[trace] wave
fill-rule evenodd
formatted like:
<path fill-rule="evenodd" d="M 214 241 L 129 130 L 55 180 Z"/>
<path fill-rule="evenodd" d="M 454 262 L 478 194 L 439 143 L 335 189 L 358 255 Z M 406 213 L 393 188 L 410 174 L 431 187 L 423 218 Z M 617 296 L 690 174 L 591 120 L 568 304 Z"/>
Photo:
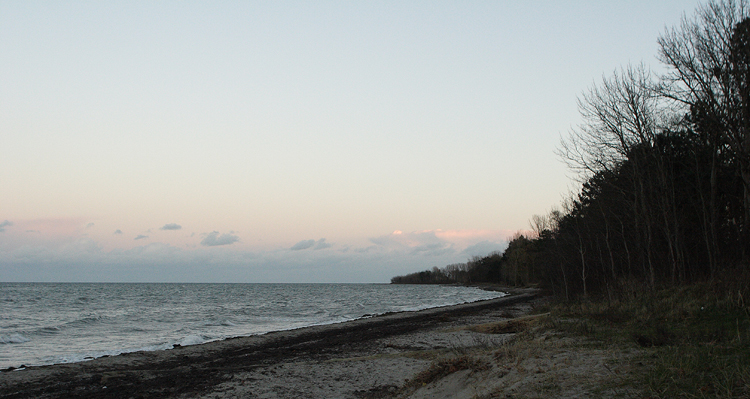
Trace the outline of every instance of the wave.
<path fill-rule="evenodd" d="M 85 361 L 94 358 L 135 351 L 167 350 L 179 346 L 195 345 L 233 337 L 254 335 L 318 325 L 332 324 L 394 312 L 410 311 L 487 299 L 504 295 L 462 287 L 365 285 L 256 285 L 250 284 L 206 286 L 202 285 L 189 286 L 186 293 L 175 293 L 170 285 L 129 285 L 105 287 L 118 295 L 131 295 L 127 301 L 113 300 L 82 292 L 87 286 L 71 284 L 56 286 L 30 286 L 58 298 L 36 306 L 31 306 L 20 315 L 4 320 L 0 344 L 4 344 L 0 361 L 0 366 L 36 365 Z M 66 307 L 71 301 L 91 303 L 84 306 Z M 27 302 L 35 294 L 17 297 Z M 22 344 L 33 340 L 33 350 Z M 214 293 L 211 289 L 220 291 L 221 295 Z"/>
<path fill-rule="evenodd" d="M 86 325 L 95 323 L 99 322 L 105 318 L 99 314 L 93 313 L 89 314 L 76 320 L 65 323 L 66 326 Z"/>
<path fill-rule="evenodd" d="M 202 326 L 212 327 L 213 326 L 217 326 L 232 327 L 237 326 L 236 324 L 231 321 L 227 320 L 209 320 L 202 323 Z"/>
<path fill-rule="evenodd" d="M 31 340 L 30 339 L 20 334 L 12 334 L 8 335 L 0 335 L 0 344 L 12 344 L 29 342 Z"/>
<path fill-rule="evenodd" d="M 196 345 L 204 343 L 206 343 L 208 340 L 202 336 L 198 335 L 190 335 L 185 337 L 177 343 L 179 344 L 177 345 L 183 346 Z"/>

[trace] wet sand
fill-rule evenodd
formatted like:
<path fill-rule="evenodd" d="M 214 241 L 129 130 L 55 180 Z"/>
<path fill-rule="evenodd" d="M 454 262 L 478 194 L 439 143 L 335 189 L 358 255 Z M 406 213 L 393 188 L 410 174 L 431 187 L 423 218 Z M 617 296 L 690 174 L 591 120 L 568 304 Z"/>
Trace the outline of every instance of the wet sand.
<path fill-rule="evenodd" d="M 430 360 L 417 354 L 459 346 L 477 339 L 475 333 L 459 327 L 499 320 L 511 313 L 521 314 L 530 310 L 529 302 L 537 296 L 534 292 L 519 292 L 503 298 L 413 312 L 395 313 L 337 324 L 310 327 L 255 336 L 237 338 L 163 351 L 131 353 L 79 363 L 35 367 L 0 373 L 0 398 L 262 398 L 377 398 L 394 396 L 402 385 L 430 364 Z"/>

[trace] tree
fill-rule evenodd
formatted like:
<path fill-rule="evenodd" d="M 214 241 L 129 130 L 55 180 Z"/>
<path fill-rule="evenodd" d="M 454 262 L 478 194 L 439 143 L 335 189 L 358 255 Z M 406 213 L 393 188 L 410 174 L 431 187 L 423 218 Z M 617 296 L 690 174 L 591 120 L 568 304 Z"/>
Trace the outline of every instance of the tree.
<path fill-rule="evenodd" d="M 593 87 L 578 100 L 579 111 L 584 121 L 577 129 L 570 132 L 567 138 L 561 140 L 557 153 L 572 169 L 579 172 L 582 182 L 598 172 L 616 169 L 628 156 L 632 149 L 639 145 L 652 143 L 659 128 L 661 114 L 661 100 L 654 88 L 650 72 L 642 65 L 632 66 L 614 72 L 612 78 L 603 78 L 601 84 Z"/>
<path fill-rule="evenodd" d="M 684 17 L 679 28 L 673 28 L 657 39 L 660 46 L 660 60 L 671 69 L 664 77 L 660 90 L 663 95 L 688 110 L 693 118 L 697 132 L 707 138 L 717 154 L 723 151 L 729 151 L 743 185 L 742 240 L 743 258 L 748 261 L 750 244 L 750 24 L 750 8 L 746 0 L 721 0 L 699 7 L 693 18 Z M 711 168 L 718 168 L 718 164 L 714 162 Z M 716 196 L 713 186 L 711 195 Z"/>
<path fill-rule="evenodd" d="M 655 284 L 654 254 L 653 250 L 657 232 L 657 217 L 671 222 L 673 218 L 670 214 L 670 196 L 652 196 L 656 188 L 665 187 L 669 177 L 664 163 L 660 158 L 656 138 L 665 127 L 674 124 L 674 119 L 665 102 L 656 90 L 650 73 L 642 64 L 625 68 L 602 80 L 601 84 L 590 89 L 578 102 L 583 123 L 562 140 L 558 153 L 571 168 L 578 171 L 580 180 L 584 182 L 609 174 L 629 172 L 624 180 L 628 185 L 618 185 L 613 187 L 623 191 L 621 198 L 628 200 L 623 205 L 629 209 L 634 225 L 636 252 L 644 255 L 641 263 L 649 272 L 651 287 Z M 678 233 L 668 222 L 662 234 L 670 244 L 670 253 L 673 269 L 678 269 Z M 605 212 L 601 212 L 607 227 L 616 224 Z M 579 242 L 580 252 L 586 248 Z M 581 254 L 581 262 L 585 262 L 585 256 Z M 611 245 L 608 240 L 604 246 Z"/>

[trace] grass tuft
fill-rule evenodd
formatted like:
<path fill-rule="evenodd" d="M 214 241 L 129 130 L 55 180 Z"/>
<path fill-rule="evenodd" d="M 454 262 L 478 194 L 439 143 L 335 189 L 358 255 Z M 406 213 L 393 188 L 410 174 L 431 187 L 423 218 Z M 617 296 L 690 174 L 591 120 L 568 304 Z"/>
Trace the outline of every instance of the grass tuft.
<path fill-rule="evenodd" d="M 485 371 L 491 368 L 490 364 L 480 359 L 466 355 L 455 357 L 435 361 L 425 370 L 416 375 L 413 379 L 409 380 L 405 386 L 407 388 L 420 387 L 440 379 L 448 375 L 461 370 L 471 370 L 472 372 Z"/>
<path fill-rule="evenodd" d="M 467 330 L 487 334 L 512 334 L 527 331 L 539 324 L 540 320 L 549 315 L 548 313 L 535 315 L 490 323 L 471 326 Z"/>
<path fill-rule="evenodd" d="M 584 335 L 606 342 L 634 343 L 647 350 L 640 361 L 646 365 L 641 379 L 652 397 L 661 398 L 750 398 L 750 308 L 745 301 L 746 291 L 718 282 L 710 282 L 674 287 L 653 291 L 634 289 L 620 296 L 620 300 L 590 301 L 557 306 L 554 310 L 551 326 L 559 331 Z"/>

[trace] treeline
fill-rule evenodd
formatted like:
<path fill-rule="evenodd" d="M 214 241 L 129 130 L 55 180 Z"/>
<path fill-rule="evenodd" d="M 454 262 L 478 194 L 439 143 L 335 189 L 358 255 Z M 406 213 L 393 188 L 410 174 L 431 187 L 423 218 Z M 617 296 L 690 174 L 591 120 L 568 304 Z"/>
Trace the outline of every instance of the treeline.
<path fill-rule="evenodd" d="M 579 107 L 584 122 L 560 142 L 559 154 L 578 174 L 582 189 L 546 215 L 532 217 L 533 235 L 513 237 L 503 254 L 490 254 L 486 273 L 481 272 L 484 258 L 476 258 L 461 267 L 469 276 L 485 276 L 486 280 L 512 284 L 540 284 L 565 298 L 616 290 L 624 284 L 638 284 L 650 287 L 709 279 L 733 269 L 747 274 L 750 257 L 750 6 L 744 1 L 723 1 L 701 6 L 692 18 L 685 17 L 680 26 L 669 30 L 658 39 L 660 50 L 659 58 L 669 71 L 662 76 L 654 76 L 643 66 L 629 66 L 604 79 L 579 99 Z M 446 268 L 433 270 L 423 277 L 461 282 L 479 282 L 466 276 L 463 281 L 450 277 Z"/>
<path fill-rule="evenodd" d="M 498 252 L 494 252 L 489 255 L 484 257 L 475 256 L 466 263 L 460 263 L 447 265 L 443 268 L 433 267 L 432 269 L 400 276 L 393 277 L 390 283 L 397 284 L 449 284 L 453 283 L 466 284 L 482 282 L 495 282 L 500 281 L 500 275 L 502 259 L 502 255 Z"/>

